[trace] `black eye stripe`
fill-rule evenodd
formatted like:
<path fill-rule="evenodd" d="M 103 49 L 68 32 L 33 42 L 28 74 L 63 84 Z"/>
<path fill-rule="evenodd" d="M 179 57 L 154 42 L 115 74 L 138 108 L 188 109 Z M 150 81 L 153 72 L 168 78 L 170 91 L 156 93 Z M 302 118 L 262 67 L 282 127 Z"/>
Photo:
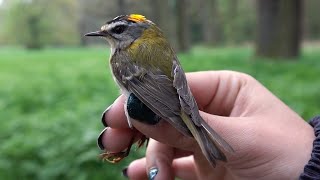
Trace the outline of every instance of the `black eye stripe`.
<path fill-rule="evenodd" d="M 128 27 L 125 25 L 118 25 L 114 27 L 114 29 L 113 27 L 111 31 L 114 33 L 119 34 L 123 33 L 126 29 Z"/>

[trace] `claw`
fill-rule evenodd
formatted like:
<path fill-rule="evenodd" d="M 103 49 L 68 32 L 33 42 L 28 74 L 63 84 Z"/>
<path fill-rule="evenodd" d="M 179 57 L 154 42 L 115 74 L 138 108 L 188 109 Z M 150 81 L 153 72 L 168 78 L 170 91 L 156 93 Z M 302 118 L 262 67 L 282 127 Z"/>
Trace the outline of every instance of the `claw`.
<path fill-rule="evenodd" d="M 111 163 L 117 163 L 121 161 L 123 159 L 129 155 L 130 151 L 136 136 L 134 135 L 131 139 L 128 147 L 125 151 L 117 152 L 110 152 L 106 151 L 100 154 L 100 158 L 105 161 L 107 161 Z M 149 140 L 146 136 L 142 136 L 138 141 L 137 144 L 137 148 L 140 148 L 147 140 L 147 145 Z"/>
<path fill-rule="evenodd" d="M 140 137 L 142 138 L 138 140 L 137 145 L 137 149 L 143 146 L 144 143 L 147 142 L 146 145 L 147 145 L 149 141 L 149 137 L 148 139 L 147 137 L 143 135 L 143 137 Z"/>
<path fill-rule="evenodd" d="M 105 161 L 107 161 L 113 163 L 117 163 L 121 161 L 123 159 L 128 156 L 129 153 L 126 151 L 122 152 L 115 153 L 109 152 L 105 152 L 101 154 L 100 155 L 101 159 Z"/>
<path fill-rule="evenodd" d="M 118 152 L 111 152 L 105 151 L 105 152 L 100 154 L 100 157 L 103 159 L 101 160 L 105 160 L 112 163 L 117 163 L 121 161 L 123 159 L 129 155 L 130 151 L 134 141 L 135 137 L 136 136 L 133 136 L 130 141 L 128 148 L 124 151 Z"/>

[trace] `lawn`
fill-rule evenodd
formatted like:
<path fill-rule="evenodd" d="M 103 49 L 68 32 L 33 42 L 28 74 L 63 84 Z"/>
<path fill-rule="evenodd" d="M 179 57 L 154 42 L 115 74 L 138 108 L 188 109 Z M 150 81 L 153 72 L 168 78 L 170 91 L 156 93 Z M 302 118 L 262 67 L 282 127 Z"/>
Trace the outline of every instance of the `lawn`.
<path fill-rule="evenodd" d="M 0 132 L 0 179 L 109 179 L 121 179 L 121 169 L 134 159 L 142 156 L 142 152 L 132 153 L 129 158 L 116 165 L 102 162 L 98 157 L 99 151 L 96 145 L 96 139 L 102 127 L 100 120 L 100 114 L 119 94 L 118 89 L 113 81 L 107 63 L 110 51 L 106 48 L 80 48 L 46 49 L 39 51 L 29 51 L 17 48 L 1 48 L 0 53 L 0 115 L 1 121 Z M 240 71 L 252 75 L 298 113 L 306 120 L 320 113 L 320 48 L 305 47 L 301 57 L 296 61 L 269 61 L 254 58 L 252 49 L 248 47 L 236 48 L 219 48 L 211 49 L 200 47 L 195 47 L 188 53 L 179 55 L 182 65 L 186 71 L 217 70 L 226 69 Z"/>

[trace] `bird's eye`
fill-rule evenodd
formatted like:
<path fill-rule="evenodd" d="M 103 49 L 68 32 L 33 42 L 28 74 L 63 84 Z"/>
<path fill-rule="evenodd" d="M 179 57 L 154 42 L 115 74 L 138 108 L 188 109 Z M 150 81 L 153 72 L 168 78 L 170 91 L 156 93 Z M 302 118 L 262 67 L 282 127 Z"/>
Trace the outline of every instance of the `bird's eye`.
<path fill-rule="evenodd" d="M 117 26 L 112 29 L 112 31 L 113 33 L 120 34 L 124 32 L 126 28 L 126 26 L 124 25 L 119 25 Z"/>

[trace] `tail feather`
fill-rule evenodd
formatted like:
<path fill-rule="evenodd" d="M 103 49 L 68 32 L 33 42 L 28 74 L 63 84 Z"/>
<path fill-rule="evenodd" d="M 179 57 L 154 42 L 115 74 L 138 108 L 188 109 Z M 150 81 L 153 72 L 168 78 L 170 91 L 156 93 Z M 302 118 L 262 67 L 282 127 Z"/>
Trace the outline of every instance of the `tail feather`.
<path fill-rule="evenodd" d="M 226 162 L 227 160 L 226 156 L 225 155 L 221 150 L 217 144 L 216 145 L 214 141 L 212 141 L 210 135 L 208 135 L 207 131 L 204 129 L 200 127 L 199 126 L 198 130 L 201 141 L 198 142 L 199 144 L 202 143 L 200 146 L 203 153 L 210 162 L 215 165 L 215 160 L 218 160 Z"/>
<path fill-rule="evenodd" d="M 208 133 L 204 128 L 196 126 L 193 127 L 196 129 L 195 133 L 193 133 L 193 135 L 197 141 L 203 154 L 213 167 L 217 166 L 216 165 L 216 160 L 218 160 L 226 162 L 227 160 L 226 156 L 225 155 L 221 150 L 217 144 L 213 141 Z"/>
<path fill-rule="evenodd" d="M 220 147 L 224 150 L 230 153 L 233 153 L 234 151 L 234 150 L 220 135 L 216 132 L 203 120 L 202 120 L 201 124 L 203 128 L 201 128 L 201 129 L 206 131 L 208 136 L 215 145 Z"/>
<path fill-rule="evenodd" d="M 214 168 L 216 165 L 216 160 L 225 161 L 226 163 L 227 159 L 225 155 L 221 150 L 219 147 L 220 147 L 221 143 L 216 143 L 221 141 L 219 140 L 222 139 L 227 145 L 227 143 L 210 128 L 214 133 L 215 134 L 209 133 L 212 131 L 208 131 L 208 127 L 198 126 L 193 123 L 186 114 L 182 113 L 181 117 L 197 142 L 202 152 L 206 158 L 211 164 Z M 203 123 L 205 123 L 204 120 Z M 217 139 L 215 138 L 218 137 Z"/>

